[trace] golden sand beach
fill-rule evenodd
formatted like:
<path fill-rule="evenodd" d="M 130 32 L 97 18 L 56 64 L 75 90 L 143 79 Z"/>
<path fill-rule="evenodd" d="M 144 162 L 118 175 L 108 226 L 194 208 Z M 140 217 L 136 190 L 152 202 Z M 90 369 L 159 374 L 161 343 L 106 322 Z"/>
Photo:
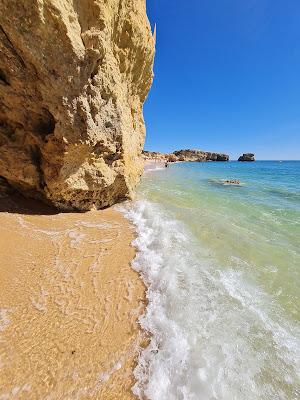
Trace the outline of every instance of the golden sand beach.
<path fill-rule="evenodd" d="M 137 273 L 129 266 L 135 253 L 131 243 L 134 237 L 134 230 L 118 211 L 111 209 L 81 213 L 60 213 L 37 202 L 16 197 L 0 199 L 0 244 L 1 248 L 0 291 L 0 399 L 36 400 L 119 399 L 125 400 L 133 398 L 131 388 L 134 383 L 133 370 L 139 349 L 145 339 L 145 335 L 139 328 L 137 320 L 144 308 L 145 288 Z"/>

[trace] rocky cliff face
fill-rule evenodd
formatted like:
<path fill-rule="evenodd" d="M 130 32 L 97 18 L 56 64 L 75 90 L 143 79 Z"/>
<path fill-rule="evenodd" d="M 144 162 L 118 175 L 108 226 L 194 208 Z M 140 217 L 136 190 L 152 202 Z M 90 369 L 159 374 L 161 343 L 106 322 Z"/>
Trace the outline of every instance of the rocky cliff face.
<path fill-rule="evenodd" d="M 218 161 L 229 161 L 229 155 L 221 153 L 207 152 L 200 150 L 195 150 L 187 149 L 185 150 L 178 150 L 171 153 L 164 153 L 147 151 L 143 151 L 143 156 L 145 160 L 157 160 L 173 162 L 179 161 L 192 162 Z"/>
<path fill-rule="evenodd" d="M 188 150 L 183 150 L 175 151 L 174 153 L 178 158 L 181 161 L 200 161 L 198 162 L 205 161 L 227 161 L 229 160 L 229 156 L 225 154 L 221 153 L 207 152 L 199 150 L 195 150 L 187 149 Z"/>
<path fill-rule="evenodd" d="M 218 153 L 206 152 L 206 161 L 229 161 L 229 155 L 222 153 Z"/>
<path fill-rule="evenodd" d="M 197 161 L 201 162 L 202 161 L 206 161 L 206 154 L 205 152 L 200 150 L 195 150 L 187 149 L 185 150 L 179 150 L 174 152 L 175 155 L 182 161 Z"/>
<path fill-rule="evenodd" d="M 131 196 L 142 170 L 143 165 L 141 155 L 145 134 L 142 107 L 152 82 L 152 68 L 154 53 L 154 40 L 146 14 L 145 0 L 29 0 L 0 0 L 0 44 L 1 48 L 0 69 L 0 175 L 13 187 L 28 196 L 41 198 L 63 209 L 89 209 L 92 205 L 101 208 Z"/>

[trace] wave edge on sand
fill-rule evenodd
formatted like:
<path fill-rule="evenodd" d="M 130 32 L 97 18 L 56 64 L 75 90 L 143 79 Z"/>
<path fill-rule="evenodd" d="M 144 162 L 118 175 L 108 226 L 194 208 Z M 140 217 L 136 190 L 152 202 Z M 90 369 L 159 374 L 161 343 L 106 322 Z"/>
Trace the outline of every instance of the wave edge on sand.
<path fill-rule="evenodd" d="M 30 400 L 69 398 L 73 400 L 91 399 L 130 400 L 134 398 L 131 389 L 134 383 L 133 371 L 138 353 L 146 338 L 137 321 L 144 308 L 145 288 L 138 274 L 129 266 L 136 253 L 131 244 L 135 236 L 133 228 L 120 213 L 112 209 L 82 213 L 58 213 L 43 206 L 39 209 L 39 203 L 21 198 L 18 205 L 15 197 L 11 199 L 0 199 L 1 213 L 0 237 L 1 253 L 0 306 L 0 334 L 1 338 L 0 369 L 0 399 Z"/>
<path fill-rule="evenodd" d="M 137 236 L 133 243 L 137 251 L 135 258 L 132 264 L 133 268 L 140 273 L 147 287 L 147 306 L 145 312 L 140 318 L 141 327 L 150 334 L 149 346 L 142 350 L 134 373 L 137 381 L 133 388 L 133 393 L 141 399 L 165 400 L 250 399 L 274 399 L 277 395 L 283 399 L 297 398 L 296 376 L 299 369 L 299 348 L 300 332 L 294 324 L 287 320 L 281 310 L 275 308 L 271 298 L 262 291 L 243 273 L 230 268 L 223 269 L 218 266 L 207 249 L 201 247 L 181 221 L 176 219 L 160 205 L 146 199 L 139 199 L 121 208 L 124 215 L 135 225 Z M 265 353 L 257 353 L 258 348 L 264 349 Z M 271 365 L 273 370 L 272 377 L 269 372 Z"/>

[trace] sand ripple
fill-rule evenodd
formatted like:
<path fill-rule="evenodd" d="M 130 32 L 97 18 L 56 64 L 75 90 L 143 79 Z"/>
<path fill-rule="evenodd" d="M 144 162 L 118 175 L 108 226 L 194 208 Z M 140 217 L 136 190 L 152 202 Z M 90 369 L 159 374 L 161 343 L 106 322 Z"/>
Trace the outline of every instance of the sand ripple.
<path fill-rule="evenodd" d="M 138 350 L 144 338 L 137 325 L 137 319 L 142 311 L 144 302 L 144 288 L 137 274 L 129 265 L 135 253 L 130 244 L 134 236 L 133 230 L 120 214 L 112 209 L 99 212 L 57 214 L 50 210 L 33 209 L 35 203 L 25 202 L 21 208 L 15 200 L 9 200 L 4 206 L 2 201 L 1 206 L 3 210 L 0 214 L 1 259 L 0 276 L 0 400 L 13 399 L 23 400 L 92 399 L 132 399 L 131 389 L 133 384 L 132 371 Z"/>

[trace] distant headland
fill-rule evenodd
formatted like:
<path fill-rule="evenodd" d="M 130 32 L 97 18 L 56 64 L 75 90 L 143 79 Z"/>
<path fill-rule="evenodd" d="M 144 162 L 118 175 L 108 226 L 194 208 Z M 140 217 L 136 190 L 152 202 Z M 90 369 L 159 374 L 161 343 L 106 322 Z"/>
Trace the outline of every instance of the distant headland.
<path fill-rule="evenodd" d="M 149 151 L 143 150 L 143 156 L 144 160 L 149 161 L 172 162 L 178 162 L 180 161 L 191 162 L 224 161 L 229 161 L 230 158 L 228 154 L 213 152 L 209 152 L 197 149 L 183 149 L 181 150 L 177 150 L 172 153 L 165 153 L 153 151 Z M 237 161 L 255 161 L 254 154 L 252 153 L 245 153 L 239 157 Z"/>
<path fill-rule="evenodd" d="M 149 161 L 151 160 L 167 162 L 187 161 L 192 162 L 220 161 L 229 161 L 229 155 L 221 153 L 212 152 L 208 152 L 200 150 L 194 149 L 186 149 L 184 150 L 177 150 L 172 153 L 166 153 L 147 151 L 143 150 L 143 155 L 144 159 Z"/>

